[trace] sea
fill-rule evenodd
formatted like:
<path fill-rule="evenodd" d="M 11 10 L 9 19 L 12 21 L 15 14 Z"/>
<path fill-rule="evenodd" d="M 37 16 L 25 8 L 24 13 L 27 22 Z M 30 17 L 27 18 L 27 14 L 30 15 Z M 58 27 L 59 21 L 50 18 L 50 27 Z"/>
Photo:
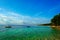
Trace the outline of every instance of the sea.
<path fill-rule="evenodd" d="M 25 26 L 13 26 L 10 28 L 5 28 L 5 26 L 0 26 L 0 40 L 60 40 L 60 31 L 58 30 L 52 29 L 51 26 L 29 26 L 31 27 Z"/>

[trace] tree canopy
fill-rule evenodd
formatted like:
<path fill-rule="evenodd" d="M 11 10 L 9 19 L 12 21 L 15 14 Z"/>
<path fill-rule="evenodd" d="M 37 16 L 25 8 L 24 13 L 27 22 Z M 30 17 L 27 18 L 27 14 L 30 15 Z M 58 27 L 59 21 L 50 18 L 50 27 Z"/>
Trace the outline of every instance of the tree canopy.
<path fill-rule="evenodd" d="M 59 14 L 54 16 L 51 20 L 51 24 L 56 26 L 60 26 L 60 12 Z"/>

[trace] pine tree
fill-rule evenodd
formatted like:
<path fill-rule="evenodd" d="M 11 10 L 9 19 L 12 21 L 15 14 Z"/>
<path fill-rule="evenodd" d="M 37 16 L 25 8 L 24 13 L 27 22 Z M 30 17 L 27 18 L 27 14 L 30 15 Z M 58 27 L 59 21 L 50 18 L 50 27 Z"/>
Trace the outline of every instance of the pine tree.
<path fill-rule="evenodd" d="M 60 26 L 60 12 L 59 14 L 54 16 L 51 20 L 51 24 L 56 26 Z"/>

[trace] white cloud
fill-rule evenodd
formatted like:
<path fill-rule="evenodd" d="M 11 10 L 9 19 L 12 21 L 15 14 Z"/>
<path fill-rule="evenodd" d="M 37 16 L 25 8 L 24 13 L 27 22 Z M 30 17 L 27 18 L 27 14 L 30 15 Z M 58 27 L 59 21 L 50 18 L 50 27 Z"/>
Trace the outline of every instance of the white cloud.
<path fill-rule="evenodd" d="M 17 24 L 15 25 L 24 24 L 35 24 L 42 23 L 46 23 L 50 21 L 48 19 L 43 17 L 37 18 L 29 16 L 22 15 L 14 12 L 6 11 L 6 10 L 1 8 L 1 10 L 4 12 L 0 12 L 0 24 Z"/>

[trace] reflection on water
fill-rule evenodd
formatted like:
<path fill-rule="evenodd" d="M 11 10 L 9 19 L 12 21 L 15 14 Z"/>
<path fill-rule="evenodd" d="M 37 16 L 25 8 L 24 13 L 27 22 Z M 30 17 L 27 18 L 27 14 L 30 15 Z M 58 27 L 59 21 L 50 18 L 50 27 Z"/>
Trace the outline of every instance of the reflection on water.
<path fill-rule="evenodd" d="M 60 40 L 60 31 L 52 29 L 52 28 L 49 27 L 51 26 L 32 26 L 29 28 L 22 26 L 14 26 L 11 28 L 3 28 L 5 27 L 0 28 L 0 40 Z"/>

